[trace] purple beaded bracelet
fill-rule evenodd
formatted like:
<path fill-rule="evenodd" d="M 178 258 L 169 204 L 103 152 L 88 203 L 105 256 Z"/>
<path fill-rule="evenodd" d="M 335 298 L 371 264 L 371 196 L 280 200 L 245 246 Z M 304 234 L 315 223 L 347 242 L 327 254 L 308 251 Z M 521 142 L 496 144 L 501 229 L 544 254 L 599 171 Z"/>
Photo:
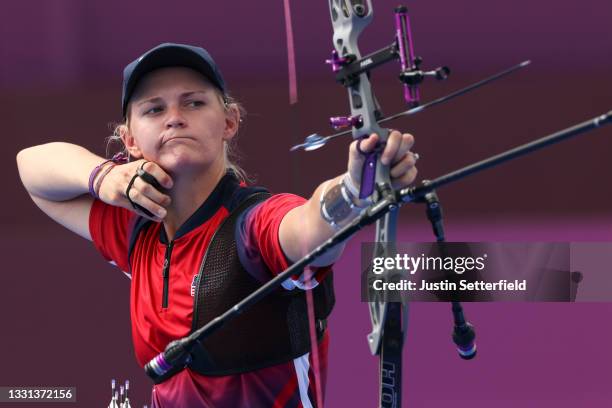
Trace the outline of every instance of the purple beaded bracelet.
<path fill-rule="evenodd" d="M 102 168 L 107 164 L 111 162 L 115 164 L 118 164 L 127 162 L 127 157 L 124 152 L 120 152 L 115 154 L 112 158 L 105 161 L 100 164 L 93 169 L 90 174 L 89 179 L 88 185 L 89 193 L 95 200 L 99 198 L 95 188 L 94 187 L 94 181 L 96 177 Z"/>

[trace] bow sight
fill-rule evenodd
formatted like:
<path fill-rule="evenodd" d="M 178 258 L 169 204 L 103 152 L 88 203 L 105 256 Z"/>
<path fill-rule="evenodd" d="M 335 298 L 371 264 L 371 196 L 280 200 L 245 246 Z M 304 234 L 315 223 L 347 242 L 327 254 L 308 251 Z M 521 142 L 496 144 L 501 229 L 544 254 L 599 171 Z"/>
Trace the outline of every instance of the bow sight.
<path fill-rule="evenodd" d="M 427 76 L 434 77 L 439 80 L 447 79 L 450 74 L 450 69 L 444 66 L 428 71 L 422 71 L 421 66 L 423 59 L 419 56 L 415 56 L 408 13 L 406 6 L 399 6 L 394 10 L 395 16 L 395 38 L 392 44 L 359 59 L 355 54 L 345 52 L 340 57 L 337 50 L 333 50 L 331 59 L 324 61 L 332 66 L 332 70 L 336 75 L 336 81 L 347 88 L 356 85 L 361 74 L 366 73 L 379 66 L 390 61 L 399 60 L 401 67 L 399 78 L 404 87 L 404 98 L 409 107 L 419 106 L 420 98 L 418 87 Z M 331 119 L 332 125 L 336 130 L 348 126 L 360 127 L 360 118 L 349 118 L 350 120 L 343 121 Z M 366 17 L 366 9 L 363 4 L 356 4 L 353 8 L 359 17 Z M 382 119 L 381 115 L 376 119 Z"/>

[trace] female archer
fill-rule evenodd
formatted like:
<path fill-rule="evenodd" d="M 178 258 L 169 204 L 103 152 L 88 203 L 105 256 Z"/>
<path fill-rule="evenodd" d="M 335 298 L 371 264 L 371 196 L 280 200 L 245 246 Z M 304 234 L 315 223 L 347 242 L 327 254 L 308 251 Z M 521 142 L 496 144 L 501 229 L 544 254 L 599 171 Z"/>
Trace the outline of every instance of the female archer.
<path fill-rule="evenodd" d="M 361 141 L 359 152 L 355 141 L 350 146 L 347 172 L 320 184 L 308 200 L 291 194 L 269 194 L 265 189 L 248 185 L 243 171 L 228 159 L 228 147 L 238 130 L 243 109 L 230 96 L 220 71 L 208 52 L 199 47 L 166 43 L 149 50 L 124 69 L 122 105 L 124 121 L 116 130 L 129 160 L 105 159 L 77 145 L 58 142 L 26 148 L 16 155 L 21 180 L 36 205 L 54 220 L 93 243 L 99 252 L 131 277 L 130 309 L 133 341 L 137 358 L 142 367 L 165 348 L 169 342 L 183 337 L 220 314 L 331 236 L 338 227 L 352 220 L 369 202 L 357 198 L 364 154 L 376 148 L 378 136 L 373 134 Z M 253 307 L 204 341 L 189 365 L 159 378 L 152 392 L 155 407 L 230 407 L 315 406 L 316 392 L 311 369 L 310 342 L 304 289 L 313 289 L 320 374 L 325 384 L 328 338 L 325 321 L 334 303 L 330 266 L 343 253 L 341 245 L 319 259 L 301 275 L 284 282 L 283 289 Z M 410 150 L 414 140 L 411 135 L 392 131 L 381 154 L 382 163 L 389 165 L 394 188 L 408 186 L 416 177 L 415 156 Z"/>

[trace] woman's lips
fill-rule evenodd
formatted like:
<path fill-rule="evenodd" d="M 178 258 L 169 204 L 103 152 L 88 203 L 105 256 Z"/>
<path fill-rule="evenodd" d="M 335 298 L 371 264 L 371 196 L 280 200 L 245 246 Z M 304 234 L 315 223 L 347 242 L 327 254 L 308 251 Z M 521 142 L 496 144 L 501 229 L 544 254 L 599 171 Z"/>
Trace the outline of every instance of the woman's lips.
<path fill-rule="evenodd" d="M 162 145 L 175 140 L 184 140 L 186 139 L 193 140 L 193 138 L 186 136 L 173 136 L 163 139 Z"/>

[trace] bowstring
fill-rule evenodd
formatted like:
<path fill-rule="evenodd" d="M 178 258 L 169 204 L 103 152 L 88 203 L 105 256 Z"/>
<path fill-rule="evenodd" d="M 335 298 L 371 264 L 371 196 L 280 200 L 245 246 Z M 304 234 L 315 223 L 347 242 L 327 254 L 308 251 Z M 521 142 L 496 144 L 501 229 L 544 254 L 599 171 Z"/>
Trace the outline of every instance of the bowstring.
<path fill-rule="evenodd" d="M 314 302 L 312 291 L 314 289 L 312 279 L 316 280 L 314 275 L 303 271 L 307 307 L 312 360 L 313 365 L 312 370 L 315 383 L 315 388 L 314 392 L 318 408 L 323 408 L 323 401 L 320 368 L 320 361 L 315 323 Z M 290 0 L 283 0 L 287 48 L 288 68 L 289 90 L 289 104 L 294 116 L 296 120 L 291 120 L 295 127 L 297 124 L 297 104 L 298 100 L 295 49 L 290 4 Z M 295 138 L 299 138 L 299 128 L 294 132 Z M 296 181 L 296 172 L 292 170 L 292 178 Z"/>

